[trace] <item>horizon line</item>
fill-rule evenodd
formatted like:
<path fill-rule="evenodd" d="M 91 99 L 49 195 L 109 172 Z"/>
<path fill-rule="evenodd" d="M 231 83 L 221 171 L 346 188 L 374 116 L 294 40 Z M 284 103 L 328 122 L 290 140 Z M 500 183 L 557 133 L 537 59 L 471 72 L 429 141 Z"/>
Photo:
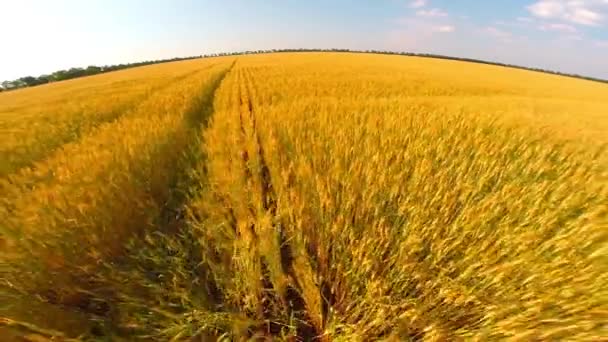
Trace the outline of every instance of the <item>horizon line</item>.
<path fill-rule="evenodd" d="M 284 48 L 278 49 L 243 50 L 239 51 L 210 53 L 183 57 L 175 57 L 163 59 L 151 60 L 141 60 L 134 62 L 106 65 L 90 65 L 86 66 L 100 68 L 103 70 L 95 74 L 111 72 L 148 65 L 165 63 L 202 58 L 207 58 L 244 55 L 295 52 L 327 52 L 381 54 L 441 59 L 492 65 L 531 71 L 592 81 L 608 84 L 608 79 L 597 77 L 553 70 L 494 61 L 459 56 L 428 53 L 418 53 L 403 51 L 369 49 L 361 50 L 342 48 Z M 77 69 L 86 69 L 82 67 L 73 67 L 69 69 L 59 69 L 47 74 L 41 74 L 37 76 L 24 76 L 11 80 L 7 80 L 0 82 L 0 90 L 15 90 L 23 88 L 28 88 L 32 86 L 25 86 L 10 88 L 5 88 L 1 85 L 8 82 L 15 82 L 28 77 L 41 78 L 47 76 L 47 77 L 59 72 Z M 34 86 L 59 82 L 66 80 L 90 76 L 94 76 L 94 74 L 74 77 L 68 79 L 45 82 Z M 112 70 L 104 71 L 104 67 Z"/>

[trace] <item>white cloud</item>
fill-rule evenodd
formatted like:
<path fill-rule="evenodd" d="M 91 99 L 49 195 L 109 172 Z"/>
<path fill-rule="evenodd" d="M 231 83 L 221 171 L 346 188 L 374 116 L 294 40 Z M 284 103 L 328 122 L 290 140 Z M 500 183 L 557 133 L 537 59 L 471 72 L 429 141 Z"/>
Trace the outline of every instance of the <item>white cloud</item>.
<path fill-rule="evenodd" d="M 431 29 L 435 32 L 444 33 L 450 33 L 455 31 L 455 27 L 451 25 L 443 25 L 439 26 L 436 26 Z"/>
<path fill-rule="evenodd" d="M 512 37 L 512 33 L 509 32 L 492 26 L 483 29 L 482 32 L 494 37 L 499 38 L 504 40 L 508 40 Z"/>
<path fill-rule="evenodd" d="M 407 16 L 394 21 L 395 27 L 387 34 L 387 43 L 390 49 L 395 50 L 425 53 L 437 53 L 443 49 L 446 49 L 446 45 L 440 42 L 449 41 L 449 44 L 454 44 L 450 37 L 461 32 L 454 23 L 448 22 L 443 19 L 436 19 L 420 18 L 413 16 Z M 442 47 L 439 50 L 429 49 L 430 46 Z"/>
<path fill-rule="evenodd" d="M 578 8 L 568 17 L 572 22 L 584 25 L 597 25 L 602 20 L 602 16 L 598 13 L 585 8 Z"/>
<path fill-rule="evenodd" d="M 533 19 L 528 17 L 518 17 L 515 19 L 519 22 L 525 23 L 529 23 L 533 22 Z"/>
<path fill-rule="evenodd" d="M 438 8 L 431 8 L 433 9 L 425 10 L 418 10 L 416 13 L 417 16 L 422 17 L 447 17 L 448 13 Z"/>
<path fill-rule="evenodd" d="M 428 2 L 427 0 L 415 0 L 410 3 L 409 7 L 414 8 L 421 8 L 426 6 Z"/>
<path fill-rule="evenodd" d="M 578 34 L 569 34 L 567 35 L 562 37 L 562 39 L 570 41 L 583 41 L 583 36 L 582 36 Z"/>
<path fill-rule="evenodd" d="M 383 48 L 391 50 L 467 57 L 546 69 L 591 76 L 608 79 L 608 70 L 605 62 L 608 58 L 608 38 L 594 39 L 587 37 L 577 37 L 578 33 L 573 34 L 557 32 L 552 33 L 556 35 L 552 40 L 545 36 L 539 36 L 532 31 L 522 30 L 522 25 L 536 31 L 541 23 L 560 23 L 560 21 L 547 21 L 535 19 L 533 23 L 517 23 L 514 16 L 513 21 L 520 26 L 500 26 L 488 24 L 484 27 L 471 22 L 459 20 L 457 15 L 452 15 L 448 18 L 436 18 L 404 17 L 381 39 Z M 436 32 L 438 25 L 453 25 L 456 31 L 449 33 Z M 579 26 L 579 32 L 585 32 Z M 529 32 L 529 36 L 523 35 Z"/>
<path fill-rule="evenodd" d="M 545 19 L 560 20 L 580 25 L 591 26 L 598 26 L 602 24 L 608 8 L 608 0 L 541 0 L 527 6 L 527 10 L 534 16 L 538 18 Z"/>
<path fill-rule="evenodd" d="M 512 43 L 518 38 L 514 36 L 511 32 L 505 30 L 494 26 L 484 27 L 479 29 L 481 34 L 491 38 L 494 41 L 498 41 L 504 43 Z"/>
<path fill-rule="evenodd" d="M 550 23 L 546 24 L 543 24 L 539 26 L 540 29 L 544 31 L 554 31 L 566 33 L 574 33 L 578 31 L 575 27 L 567 24 L 557 23 Z"/>
<path fill-rule="evenodd" d="M 563 15 L 565 5 L 557 1 L 539 1 L 527 7 L 530 12 L 534 15 L 538 17 L 545 18 L 555 18 Z"/>

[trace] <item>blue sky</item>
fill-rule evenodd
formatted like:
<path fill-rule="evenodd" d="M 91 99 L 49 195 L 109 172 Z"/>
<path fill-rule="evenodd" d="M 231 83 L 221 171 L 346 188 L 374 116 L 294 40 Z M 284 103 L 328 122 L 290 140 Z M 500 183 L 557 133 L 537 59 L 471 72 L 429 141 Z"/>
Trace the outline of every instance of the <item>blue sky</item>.
<path fill-rule="evenodd" d="M 0 22 L 2 29 L 0 36 L 0 81 L 28 75 L 37 75 L 75 66 L 99 65 L 228 51 L 280 48 L 314 47 L 327 48 L 376 49 L 435 53 L 483 59 L 582 74 L 608 79 L 608 0 L 511 0 L 497 1 L 451 0 L 361 0 L 357 1 L 235 0 L 214 1 L 198 0 L 1 0 L 0 5 Z"/>

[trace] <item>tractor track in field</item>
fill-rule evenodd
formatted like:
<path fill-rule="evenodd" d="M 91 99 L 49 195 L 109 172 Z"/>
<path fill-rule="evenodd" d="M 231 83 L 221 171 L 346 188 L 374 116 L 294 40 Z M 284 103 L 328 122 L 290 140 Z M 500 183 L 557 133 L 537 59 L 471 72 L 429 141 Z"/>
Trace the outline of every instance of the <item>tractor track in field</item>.
<path fill-rule="evenodd" d="M 179 167 L 179 173 L 176 177 L 175 183 L 172 187 L 174 191 L 175 196 L 168 201 L 161 215 L 163 219 L 163 226 L 168 232 L 180 230 L 185 224 L 185 215 L 184 213 L 188 198 L 188 192 L 193 191 L 190 188 L 194 181 L 189 171 L 194 169 L 202 156 L 200 142 L 198 138 L 202 129 L 206 128 L 209 120 L 213 115 L 215 111 L 214 102 L 215 95 L 222 82 L 234 67 L 234 61 L 227 69 L 222 72 L 214 82 L 208 94 L 203 95 L 201 99 L 190 111 L 191 112 L 187 120 L 191 130 L 190 136 L 187 140 L 191 142 L 186 148 L 187 155 Z"/>
<path fill-rule="evenodd" d="M 199 100 L 195 101 L 184 119 L 184 124 L 190 126 L 186 145 L 184 147 L 184 155 L 176 166 L 176 174 L 173 178 L 173 184 L 168 185 L 170 189 L 170 194 L 159 214 L 159 220 L 156 231 L 169 237 L 181 233 L 187 226 L 185 210 L 189 196 L 189 188 L 194 182 L 193 176 L 189 171 L 193 169 L 201 156 L 200 151 L 203 146 L 198 146 L 199 141 L 197 137 L 206 125 L 214 112 L 213 102 L 216 92 L 223 80 L 233 67 L 234 63 L 219 74 L 210 87 Z M 70 308 L 89 316 L 111 321 L 114 308 L 121 302 L 117 294 L 105 290 L 98 294 L 92 292 L 79 298 L 78 302 L 73 303 Z M 126 255 L 108 262 L 119 269 L 123 263 L 122 258 Z M 209 68 L 204 68 L 179 79 L 181 80 Z M 92 332 L 94 336 L 102 337 L 96 333 Z"/>
<path fill-rule="evenodd" d="M 288 238 L 285 233 L 280 222 L 277 222 L 277 199 L 259 130 L 257 120 L 257 109 L 252 98 L 256 95 L 255 84 L 249 70 L 245 69 L 240 72 L 239 89 L 240 112 L 239 110 L 240 126 L 243 142 L 247 137 L 245 120 L 248 120 L 251 127 L 251 138 L 254 144 L 256 156 L 259 162 L 259 169 L 256 175 L 249 165 L 249 156 L 245 145 L 243 145 L 242 158 L 246 177 L 251 180 L 256 176 L 259 184 L 263 210 L 270 214 L 273 219 L 272 228 L 279 233 L 281 265 L 282 270 L 291 280 L 282 299 L 283 303 L 290 308 L 290 315 L 294 315 L 298 322 L 296 329 L 297 336 L 305 340 L 311 340 L 321 335 L 322 327 L 309 316 L 306 307 L 306 303 L 301 294 L 303 289 L 294 270 L 294 257 L 292 249 L 288 242 Z M 268 276 L 268 266 L 262 255 L 260 259 L 263 276 L 262 283 L 266 293 L 272 293 L 273 289 L 272 283 Z M 267 333 L 274 334 L 280 332 L 280 326 L 274 326 L 271 321 L 267 327 Z M 263 318 L 267 320 L 266 313 L 268 309 L 263 306 L 267 299 L 262 299 L 260 312 Z M 255 240 L 260 239 L 253 224 L 250 229 Z"/>

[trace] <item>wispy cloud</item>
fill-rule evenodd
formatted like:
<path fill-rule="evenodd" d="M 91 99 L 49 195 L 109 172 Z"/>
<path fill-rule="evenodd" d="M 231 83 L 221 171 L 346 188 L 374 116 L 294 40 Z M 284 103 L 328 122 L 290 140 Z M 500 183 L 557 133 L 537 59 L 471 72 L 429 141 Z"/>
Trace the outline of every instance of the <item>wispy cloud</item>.
<path fill-rule="evenodd" d="M 429 52 L 434 50 L 429 46 L 441 47 L 443 44 L 438 43 L 448 39 L 451 34 L 458 34 L 456 24 L 448 21 L 444 18 L 422 18 L 410 15 L 399 18 L 394 22 L 395 26 L 387 35 L 387 40 L 392 49 L 401 50 L 405 49 L 409 51 L 418 52 Z"/>
<path fill-rule="evenodd" d="M 400 18 L 393 22 L 398 25 L 400 31 L 403 30 L 408 31 L 409 33 L 421 36 L 427 35 L 431 35 L 434 33 L 448 33 L 456 31 L 456 25 L 450 22 L 440 18 L 438 19 L 425 19 L 414 17 L 409 16 Z"/>
<path fill-rule="evenodd" d="M 442 33 L 450 33 L 455 31 L 457 29 L 452 25 L 441 25 L 439 26 L 435 26 L 431 29 L 435 32 Z"/>
<path fill-rule="evenodd" d="M 415 15 L 419 17 L 436 18 L 445 17 L 449 16 L 447 12 L 439 8 L 433 7 L 435 8 L 427 8 L 429 4 L 429 0 L 416 0 L 409 3 L 410 8 L 416 9 Z"/>
<path fill-rule="evenodd" d="M 513 35 L 511 32 L 498 28 L 494 26 L 489 26 L 481 29 L 481 33 L 485 35 L 506 43 L 512 42 L 513 40 Z"/>
<path fill-rule="evenodd" d="M 527 6 L 527 10 L 534 16 L 541 19 L 560 20 L 579 25 L 592 26 L 599 26 L 603 24 L 608 8 L 608 0 L 541 0 Z"/>
<path fill-rule="evenodd" d="M 518 17 L 517 16 L 516 21 L 523 23 L 530 23 L 534 21 L 532 18 L 526 17 Z"/>
<path fill-rule="evenodd" d="M 425 10 L 418 10 L 416 13 L 417 16 L 422 17 L 447 17 L 448 13 L 438 8 L 431 8 L 433 9 Z"/>
<path fill-rule="evenodd" d="M 582 36 L 579 34 L 573 33 L 575 34 L 568 34 L 564 36 L 562 36 L 562 39 L 568 41 L 576 41 L 578 42 L 583 41 L 583 36 Z"/>
<path fill-rule="evenodd" d="M 574 26 L 566 24 L 560 23 L 549 23 L 547 24 L 543 24 L 539 26 L 540 29 L 544 31 L 555 31 L 565 33 L 575 33 L 579 31 L 574 27 Z"/>
<path fill-rule="evenodd" d="M 409 7 L 414 8 L 421 8 L 426 6 L 428 2 L 427 0 L 415 0 L 410 3 Z"/>
<path fill-rule="evenodd" d="M 393 21 L 398 26 L 390 32 L 390 40 L 394 43 L 412 47 L 429 40 L 433 37 L 438 38 L 456 31 L 456 26 L 452 20 L 450 20 L 449 15 L 446 11 L 440 8 L 431 6 L 431 1 L 427 0 L 417 0 L 408 2 L 410 9 L 407 14 Z"/>
<path fill-rule="evenodd" d="M 509 6 L 515 7 L 513 11 L 498 13 L 491 18 L 480 18 L 477 12 L 469 8 L 462 10 L 456 6 L 444 7 L 437 1 L 417 1 L 409 0 L 405 2 L 408 7 L 400 17 L 392 18 L 390 28 L 381 39 L 389 47 L 396 50 L 466 56 L 475 58 L 507 62 L 608 78 L 605 62 L 608 57 L 608 0 L 525 0 L 523 5 L 508 1 Z M 519 10 L 520 14 L 512 16 L 508 15 Z M 486 1 L 487 7 L 496 7 Z"/>

